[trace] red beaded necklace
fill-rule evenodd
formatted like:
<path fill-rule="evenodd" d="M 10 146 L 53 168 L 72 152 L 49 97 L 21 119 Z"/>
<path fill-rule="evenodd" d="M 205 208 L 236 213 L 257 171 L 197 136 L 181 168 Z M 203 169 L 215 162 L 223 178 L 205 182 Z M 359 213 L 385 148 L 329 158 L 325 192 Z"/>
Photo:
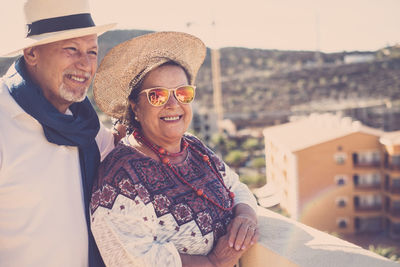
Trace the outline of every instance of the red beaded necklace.
<path fill-rule="evenodd" d="M 180 180 L 194 191 L 195 191 L 198 196 L 202 197 L 208 201 L 212 203 L 221 209 L 227 211 L 233 210 L 233 205 L 235 194 L 228 189 L 225 185 L 221 176 L 220 173 L 215 170 L 212 165 L 208 156 L 195 149 L 186 141 L 184 137 L 182 139 L 181 151 L 176 153 L 169 153 L 163 148 L 157 145 L 151 143 L 143 136 L 137 131 L 133 131 L 133 135 L 136 139 L 140 141 L 152 150 L 160 159 L 162 163 L 169 167 L 176 176 Z M 226 208 L 222 206 L 207 196 L 201 188 L 197 188 L 185 180 L 175 169 L 171 163 L 169 158 L 166 156 L 175 157 L 181 155 L 186 151 L 189 146 L 190 146 L 192 150 L 196 152 L 215 174 L 228 193 L 231 199 L 231 203 L 230 207 Z"/>

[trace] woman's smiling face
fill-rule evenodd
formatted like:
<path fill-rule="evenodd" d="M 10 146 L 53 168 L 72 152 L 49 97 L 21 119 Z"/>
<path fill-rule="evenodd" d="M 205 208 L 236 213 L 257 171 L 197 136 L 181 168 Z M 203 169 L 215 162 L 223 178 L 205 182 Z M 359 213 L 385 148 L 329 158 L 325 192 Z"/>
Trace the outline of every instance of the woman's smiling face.
<path fill-rule="evenodd" d="M 145 93 L 139 95 L 138 98 L 137 103 L 131 102 L 131 106 L 141 126 L 143 135 L 151 142 L 162 146 L 165 144 L 175 144 L 179 145 L 183 135 L 187 130 L 192 119 L 192 111 L 191 104 L 183 104 L 177 101 L 177 100 L 172 92 L 166 104 L 160 107 L 153 107 L 148 101 Z M 145 77 L 142 84 L 141 90 L 157 87 L 172 89 L 182 85 L 188 85 L 188 78 L 183 68 L 177 65 L 165 64 L 149 72 Z"/>

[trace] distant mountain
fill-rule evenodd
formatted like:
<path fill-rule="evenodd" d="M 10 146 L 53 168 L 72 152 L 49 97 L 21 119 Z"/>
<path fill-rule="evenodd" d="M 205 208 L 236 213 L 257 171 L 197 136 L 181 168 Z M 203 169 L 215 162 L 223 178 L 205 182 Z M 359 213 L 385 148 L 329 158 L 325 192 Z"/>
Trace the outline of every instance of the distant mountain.
<path fill-rule="evenodd" d="M 372 100 L 383 103 L 392 102 L 397 104 L 400 100 L 400 47 L 388 47 L 377 51 L 365 52 L 322 53 L 311 51 L 288 51 L 253 49 L 229 47 L 220 49 L 220 58 L 224 116 L 245 124 L 266 125 L 287 121 L 290 115 L 314 113 L 316 104 L 321 103 L 326 111 L 337 111 L 341 109 L 339 103 L 347 103 L 345 110 L 359 108 L 363 102 L 368 103 Z M 213 99 L 210 50 L 208 51 L 206 59 L 198 74 L 197 83 L 198 89 L 196 99 L 203 106 L 212 107 Z M 148 33 L 148 31 L 130 30 L 118 30 L 107 32 L 99 37 L 99 61 L 103 58 L 107 51 L 114 46 L 133 37 Z M 0 62 L 0 76 L 4 73 L 13 60 L 2 58 Z M 400 110 L 395 115 L 400 117 Z M 384 127 L 378 124 L 373 126 Z"/>

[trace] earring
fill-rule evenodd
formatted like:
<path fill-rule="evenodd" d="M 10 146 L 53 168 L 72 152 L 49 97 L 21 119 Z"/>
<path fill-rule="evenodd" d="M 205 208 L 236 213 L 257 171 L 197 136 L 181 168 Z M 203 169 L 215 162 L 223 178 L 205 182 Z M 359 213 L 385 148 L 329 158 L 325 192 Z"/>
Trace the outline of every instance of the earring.
<path fill-rule="evenodd" d="M 137 116 L 135 114 L 134 119 L 139 122 L 139 120 Z"/>

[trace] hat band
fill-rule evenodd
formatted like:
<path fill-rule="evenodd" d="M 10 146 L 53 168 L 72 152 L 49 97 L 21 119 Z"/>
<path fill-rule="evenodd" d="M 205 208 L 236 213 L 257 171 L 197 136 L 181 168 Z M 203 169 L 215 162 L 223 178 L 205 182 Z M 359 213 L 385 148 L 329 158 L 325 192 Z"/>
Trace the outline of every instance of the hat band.
<path fill-rule="evenodd" d="M 27 25 L 28 27 L 27 37 L 51 32 L 56 32 L 60 31 L 80 28 L 91 27 L 95 26 L 91 16 L 89 13 L 83 13 L 81 14 L 71 15 L 51 18 L 47 19 L 39 20 Z"/>

